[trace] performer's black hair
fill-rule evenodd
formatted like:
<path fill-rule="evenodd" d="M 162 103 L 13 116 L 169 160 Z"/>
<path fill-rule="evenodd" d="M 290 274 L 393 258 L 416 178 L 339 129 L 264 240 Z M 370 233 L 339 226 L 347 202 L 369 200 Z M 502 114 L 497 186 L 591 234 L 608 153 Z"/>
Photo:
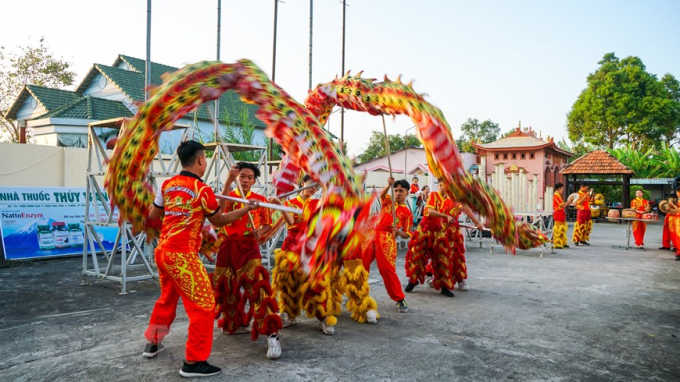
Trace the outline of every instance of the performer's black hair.
<path fill-rule="evenodd" d="M 410 188 L 409 182 L 404 179 L 402 180 L 398 180 L 393 183 L 393 188 L 395 188 L 398 186 L 399 186 L 407 190 L 407 192 Z"/>
<path fill-rule="evenodd" d="M 236 165 L 239 170 L 247 169 L 251 169 L 254 173 L 255 178 L 258 178 L 261 174 L 259 168 L 255 165 L 251 163 L 247 162 L 238 162 Z"/>
<path fill-rule="evenodd" d="M 192 140 L 181 142 L 177 149 L 177 154 L 180 160 L 182 167 L 188 167 L 194 164 L 199 155 L 204 152 L 205 146 L 199 142 Z"/>

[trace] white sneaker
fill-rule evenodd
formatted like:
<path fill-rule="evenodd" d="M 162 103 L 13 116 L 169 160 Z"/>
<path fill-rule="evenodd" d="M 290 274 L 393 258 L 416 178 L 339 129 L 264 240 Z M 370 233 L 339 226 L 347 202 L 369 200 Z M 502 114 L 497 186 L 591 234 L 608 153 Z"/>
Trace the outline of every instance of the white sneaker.
<path fill-rule="evenodd" d="M 461 291 L 468 291 L 469 289 L 465 281 L 465 280 L 458 282 L 458 290 Z"/>
<path fill-rule="evenodd" d="M 367 323 L 372 324 L 376 324 L 377 322 L 377 311 L 372 309 L 367 312 Z"/>
<path fill-rule="evenodd" d="M 433 276 L 428 276 L 425 280 L 425 284 L 429 286 L 430 288 L 434 288 L 433 281 Z"/>
<path fill-rule="evenodd" d="M 323 319 L 325 320 L 319 322 L 319 324 L 320 328 L 324 334 L 329 335 L 333 335 L 335 331 L 335 330 L 334 326 L 328 326 L 326 323 L 326 319 Z"/>
<path fill-rule="evenodd" d="M 286 312 L 280 314 L 281 319 L 283 328 L 289 327 L 296 324 L 296 320 L 295 318 L 291 318 Z"/>
<path fill-rule="evenodd" d="M 268 359 L 276 359 L 280 357 L 282 353 L 282 351 L 280 343 L 277 334 L 272 334 L 267 340 L 268 347 L 267 356 Z"/>

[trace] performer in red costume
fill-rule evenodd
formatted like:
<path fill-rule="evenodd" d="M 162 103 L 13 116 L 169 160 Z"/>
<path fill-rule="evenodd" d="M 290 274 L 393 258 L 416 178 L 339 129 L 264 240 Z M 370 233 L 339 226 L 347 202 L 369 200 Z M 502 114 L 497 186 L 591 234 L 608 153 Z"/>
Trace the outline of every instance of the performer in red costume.
<path fill-rule="evenodd" d="M 577 219 L 574 226 L 574 230 L 572 240 L 576 246 L 583 245 L 590 245 L 588 242 L 590 234 L 592 230 L 592 221 L 590 207 L 590 197 L 588 193 L 588 186 L 584 184 L 581 184 L 578 194 L 578 198 L 575 202 L 578 210 L 577 213 Z"/>
<path fill-rule="evenodd" d="M 651 211 L 651 207 L 648 201 L 643 198 L 644 194 L 642 190 L 636 190 L 636 198 L 631 201 L 631 208 L 636 209 L 636 218 L 641 220 L 644 213 L 648 213 Z M 639 249 L 644 248 L 644 237 L 646 230 L 646 223 L 637 221 L 632 221 L 632 228 L 633 234 L 635 241 L 636 247 Z"/>
<path fill-rule="evenodd" d="M 669 211 L 667 215 L 668 219 L 668 226 L 671 242 L 675 250 L 675 259 L 680 261 L 680 206 L 675 202 L 669 202 Z M 676 190 L 677 200 L 680 200 L 680 186 Z"/>
<path fill-rule="evenodd" d="M 405 297 L 401 289 L 401 284 L 395 270 L 397 250 L 395 237 L 411 238 L 410 228 L 413 220 L 413 215 L 405 203 L 405 199 L 409 191 L 409 183 L 405 180 L 396 181 L 391 176 L 388 180 L 388 186 L 384 188 L 380 195 L 381 207 L 379 218 L 372 237 L 362 244 L 362 256 L 364 268 L 369 272 L 372 261 L 376 260 L 387 291 L 391 299 L 396 302 L 397 310 L 403 313 L 408 312 L 408 307 L 405 301 Z M 391 187 L 394 191 L 394 216 L 392 200 L 388 193 Z M 394 217 L 396 215 L 396 225 Z"/>
<path fill-rule="evenodd" d="M 284 202 L 284 205 L 304 210 L 302 215 L 293 215 L 283 211 L 283 215 L 287 220 L 287 235 L 280 250 L 275 251 L 276 266 L 272 273 L 272 286 L 278 299 L 283 325 L 285 327 L 295 324 L 301 310 L 305 310 L 308 317 L 316 317 L 319 321 L 319 326 L 324 334 L 331 335 L 335 333 L 336 316 L 341 310 L 342 295 L 335 284 L 338 280 L 336 269 L 332 272 L 313 288 L 307 281 L 307 277 L 301 269 L 300 255 L 308 223 L 313 213 L 318 208 L 319 200 L 312 198 L 318 189 L 309 175 L 304 175 L 301 181 L 300 187 L 312 187 L 301 191 L 295 199 Z"/>
<path fill-rule="evenodd" d="M 220 317 L 217 325 L 227 333 L 233 334 L 243 326 L 247 326 L 252 319 L 251 339 L 256 340 L 260 334 L 269 336 L 267 358 L 276 359 L 282 354 L 278 334 L 283 325 L 278 314 L 278 307 L 271 288 L 269 274 L 266 268 L 262 266 L 258 240 L 272 229 L 269 209 L 261 208 L 255 213 L 245 215 L 236 221 L 225 225 L 219 232 L 220 239 L 223 240 L 218 253 L 215 271 L 215 287 L 216 309 Z M 267 202 L 265 197 L 250 190 L 260 173 L 259 169 L 251 163 L 240 162 L 231 169 L 222 193 L 234 197 L 243 198 L 257 202 Z M 227 212 L 241 208 L 242 203 L 222 200 L 220 204 Z M 239 182 L 245 196 L 236 189 L 230 192 L 230 186 L 235 180 Z M 246 314 L 245 310 L 246 300 L 250 307 Z"/>
<path fill-rule="evenodd" d="M 473 212 L 467 208 L 447 197 L 445 197 L 441 207 L 442 217 L 446 217 L 446 238 L 450 245 L 449 249 L 452 253 L 452 269 L 453 281 L 458 284 L 458 290 L 463 291 L 470 290 L 466 283 L 467 275 L 467 270 L 465 254 L 466 250 L 465 246 L 464 237 L 460 229 L 459 217 L 462 211 L 475 224 L 477 229 L 481 231 L 484 227 L 476 218 Z M 437 274 L 443 274 L 444 272 L 440 270 Z M 435 286 L 433 278 L 433 288 Z M 438 213 L 434 212 L 435 216 Z"/>
<path fill-rule="evenodd" d="M 148 342 L 143 353 L 145 357 L 152 358 L 165 349 L 162 340 L 168 334 L 175 317 L 178 300 L 182 298 L 184 307 L 189 318 L 188 337 L 185 354 L 186 360 L 180 371 L 181 375 L 185 377 L 207 376 L 219 373 L 221 369 L 206 363 L 212 347 L 214 314 L 214 295 L 208 275 L 198 255 L 202 237 L 201 233 L 205 217 L 214 225 L 221 226 L 235 221 L 258 206 L 254 203 L 222 215 L 213 192 L 200 178 L 205 172 L 207 165 L 203 144 L 193 141 L 185 141 L 178 146 L 177 153 L 183 168 L 182 173 L 165 181 L 159 190 L 151 208 L 150 219 L 156 219 L 165 215 L 159 240 L 154 254 L 158 270 L 162 294 L 155 304 L 145 336 Z"/>

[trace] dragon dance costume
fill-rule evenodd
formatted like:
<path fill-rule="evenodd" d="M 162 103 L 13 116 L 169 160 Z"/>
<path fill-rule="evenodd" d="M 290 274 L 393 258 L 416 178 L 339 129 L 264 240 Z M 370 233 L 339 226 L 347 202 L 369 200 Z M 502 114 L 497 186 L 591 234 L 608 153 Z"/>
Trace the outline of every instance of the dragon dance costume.
<path fill-rule="evenodd" d="M 203 183 L 195 174 L 184 170 L 180 174 L 165 181 L 154 201 L 154 205 L 158 208 L 164 209 L 165 215 L 159 240 L 154 253 L 161 287 L 161 295 L 155 304 L 145 336 L 149 343 L 160 344 L 169 331 L 175 318 L 178 300 L 181 296 L 189 321 L 188 338 L 186 344 L 185 356 L 187 361 L 192 362 L 206 361 L 210 354 L 213 339 L 214 309 L 215 303 L 212 286 L 207 273 L 198 256 L 202 237 L 201 233 L 205 217 L 215 215 L 220 209 L 211 188 Z"/>

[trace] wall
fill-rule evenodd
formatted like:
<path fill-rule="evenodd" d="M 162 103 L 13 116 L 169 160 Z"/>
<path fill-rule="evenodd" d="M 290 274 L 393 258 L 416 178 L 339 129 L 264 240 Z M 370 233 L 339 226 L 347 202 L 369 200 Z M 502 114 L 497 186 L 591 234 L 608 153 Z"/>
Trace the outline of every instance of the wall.
<path fill-rule="evenodd" d="M 79 187 L 84 186 L 85 176 L 82 171 L 82 184 L 64 184 L 64 155 L 65 149 L 61 147 L 7 143 L 0 143 L 0 177 L 0 186 L 7 187 L 62 187 L 66 186 Z M 87 150 L 80 149 L 83 154 L 83 162 L 85 161 Z"/>

